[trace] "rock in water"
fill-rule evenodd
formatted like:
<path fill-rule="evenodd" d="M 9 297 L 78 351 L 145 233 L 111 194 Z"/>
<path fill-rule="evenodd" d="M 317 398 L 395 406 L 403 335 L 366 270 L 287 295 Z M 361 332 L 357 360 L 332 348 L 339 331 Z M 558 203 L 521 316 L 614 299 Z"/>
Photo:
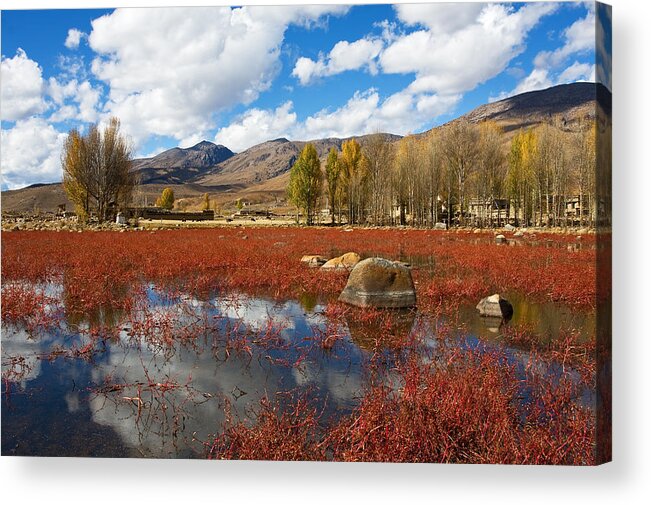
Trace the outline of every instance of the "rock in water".
<path fill-rule="evenodd" d="M 346 286 L 340 295 L 339 300 L 349 304 L 361 307 L 394 308 L 408 308 L 416 305 L 416 295 L 410 269 L 401 263 L 381 258 L 368 258 L 358 263 L 351 272 Z"/>
<path fill-rule="evenodd" d="M 513 307 L 509 301 L 503 298 L 498 294 L 494 294 L 481 300 L 476 307 L 481 316 L 502 318 L 508 320 L 513 316 Z"/>
<path fill-rule="evenodd" d="M 506 238 L 505 236 L 500 234 L 495 237 L 495 242 L 498 244 L 502 244 L 507 242 Z"/>
<path fill-rule="evenodd" d="M 321 268 L 324 269 L 332 269 L 345 268 L 350 269 L 354 267 L 359 262 L 361 258 L 358 254 L 353 252 L 349 252 L 339 257 L 334 258 L 326 262 Z"/>
<path fill-rule="evenodd" d="M 301 258 L 300 262 L 306 264 L 310 267 L 319 267 L 323 265 L 327 262 L 327 258 L 317 255 L 305 255 Z"/>

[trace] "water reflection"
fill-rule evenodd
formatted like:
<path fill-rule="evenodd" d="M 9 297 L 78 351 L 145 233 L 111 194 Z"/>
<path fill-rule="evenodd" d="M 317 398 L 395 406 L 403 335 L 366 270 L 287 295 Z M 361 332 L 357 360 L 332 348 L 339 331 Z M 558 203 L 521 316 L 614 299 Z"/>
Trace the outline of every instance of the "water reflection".
<path fill-rule="evenodd" d="M 324 412 L 324 421 L 351 411 L 358 403 L 368 381 L 367 365 L 379 349 L 389 361 L 399 354 L 400 345 L 415 335 L 426 336 L 419 344 L 423 361 L 433 360 L 441 338 L 457 338 L 458 345 L 477 346 L 482 342 L 501 348 L 500 327 L 493 328 L 470 307 L 462 307 L 459 312 L 460 330 L 456 335 L 440 335 L 441 322 L 412 311 L 384 311 L 370 317 L 364 311 L 347 311 L 341 319 L 329 320 L 324 307 L 312 298 L 282 302 L 235 293 L 224 297 L 194 297 L 185 293 L 171 292 L 153 285 L 143 285 L 130 310 L 100 308 L 85 315 L 66 309 L 57 328 L 35 337 L 22 328 L 2 326 L 3 426 L 2 454 L 81 455 L 108 455 L 156 457 L 202 457 L 202 442 L 219 432 L 226 418 L 226 410 L 237 419 L 250 421 L 262 397 L 273 398 L 284 391 L 303 390 Z M 594 326 L 594 318 L 554 306 L 529 304 L 515 293 L 506 295 L 516 308 L 513 323 L 534 323 L 537 332 L 553 337 L 563 325 L 571 324 L 588 334 Z M 529 361 L 528 351 L 512 349 L 508 354 L 524 373 Z M 402 385 L 389 365 L 380 379 L 397 389 Z M 65 283 L 42 287 L 67 303 Z M 90 444 L 86 433 L 102 434 Z M 126 300 L 129 292 L 119 294 Z"/>

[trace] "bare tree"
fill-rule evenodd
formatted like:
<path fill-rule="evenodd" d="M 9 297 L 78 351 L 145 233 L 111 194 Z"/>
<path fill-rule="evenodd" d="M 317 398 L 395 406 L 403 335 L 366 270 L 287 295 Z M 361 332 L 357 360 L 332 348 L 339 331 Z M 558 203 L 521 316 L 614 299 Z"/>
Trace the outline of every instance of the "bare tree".
<path fill-rule="evenodd" d="M 460 217 L 460 222 L 465 223 L 464 216 L 466 204 L 466 183 L 476 169 L 476 165 L 479 153 L 479 132 L 476 126 L 463 118 L 450 124 L 444 133 L 443 152 L 447 160 L 449 169 L 454 177 L 457 187 L 458 201 Z"/>
<path fill-rule="evenodd" d="M 78 215 L 87 218 L 94 212 L 100 221 L 108 220 L 113 209 L 127 205 L 130 200 L 137 179 L 131 169 L 131 147 L 129 141 L 120 132 L 120 121 L 116 118 L 111 118 L 107 126 L 102 130 L 96 125 L 91 126 L 87 134 L 82 135 L 76 130 L 71 130 L 65 142 L 62 154 L 63 184 L 68 196 L 75 205 Z"/>

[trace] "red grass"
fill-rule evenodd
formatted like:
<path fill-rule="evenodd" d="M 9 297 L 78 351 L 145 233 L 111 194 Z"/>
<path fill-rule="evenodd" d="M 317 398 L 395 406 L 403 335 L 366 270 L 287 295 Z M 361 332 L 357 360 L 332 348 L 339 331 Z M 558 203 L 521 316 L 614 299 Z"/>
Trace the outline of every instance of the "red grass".
<path fill-rule="evenodd" d="M 414 313 L 351 309 L 335 300 L 347 281 L 347 272 L 326 272 L 305 267 L 299 260 L 304 253 L 331 256 L 349 251 L 412 261 L 419 313 L 454 315 L 460 304 L 471 302 L 494 292 L 519 291 L 534 300 L 562 302 L 578 310 L 594 310 L 604 293 L 597 294 L 594 237 L 585 238 L 586 249 L 571 252 L 566 246 L 574 239 L 561 236 L 538 236 L 539 244 L 525 238 L 522 246 L 495 246 L 492 234 L 446 233 L 418 230 L 361 230 L 274 228 L 247 229 L 248 240 L 242 240 L 242 230 L 231 228 L 204 230 L 193 229 L 144 233 L 89 232 L 80 234 L 42 231 L 2 234 L 2 322 L 38 331 L 62 323 L 79 327 L 86 344 L 50 354 L 90 360 L 102 339 L 115 338 L 125 324 L 130 337 L 168 353 L 180 342 L 191 346 L 201 335 L 217 335 L 222 360 L 233 354 L 253 356 L 255 351 L 278 366 L 299 367 L 313 351 L 336 352 L 346 332 L 367 354 L 368 384 L 359 407 L 333 424 L 324 420 L 307 397 L 300 394 L 262 400 L 255 424 L 228 419 L 220 434 L 205 443 L 207 455 L 213 458 L 560 464 L 590 464 L 595 462 L 594 412 L 577 405 L 578 387 L 595 387 L 595 340 L 582 341 L 576 333 L 566 328 L 559 338 L 546 345 L 525 328 L 507 328 L 503 334 L 508 344 L 533 351 L 525 378 L 518 375 L 504 353 L 445 347 L 452 328 L 440 327 L 435 336 L 441 343 L 436 355 L 423 354 L 423 328 L 411 331 Z M 282 325 L 270 320 L 262 328 L 249 328 L 240 323 L 226 324 L 194 313 L 190 304 L 173 302 L 186 295 L 205 301 L 218 294 L 236 296 L 240 294 L 325 303 L 325 328 L 315 328 L 304 344 L 289 344 L 281 338 Z M 137 395 L 116 400 L 132 403 L 137 421 L 141 416 L 143 391 L 149 395 L 149 405 L 162 404 L 165 394 L 182 386 L 172 380 L 161 382 L 150 380 L 142 384 L 108 384 L 96 394 L 120 393 L 126 388 L 137 388 Z M 24 285 L 60 282 L 63 287 L 62 300 L 50 299 L 40 290 Z M 150 308 L 145 287 L 151 283 L 164 302 L 161 310 Z M 552 381 L 541 372 L 550 361 L 568 369 Z M 580 384 L 569 377 L 570 368 L 580 371 Z M 385 379 L 390 376 L 402 386 L 398 389 L 389 387 Z M 20 373 L 20 362 L 11 363 L 10 373 Z M 167 302 L 183 313 L 164 310 Z M 91 323 L 88 329 L 78 323 L 86 318 Z"/>
<path fill-rule="evenodd" d="M 570 239 L 563 236 L 551 236 L 540 244 L 513 247 L 493 245 L 492 235 L 455 234 L 430 231 L 361 230 L 345 233 L 337 229 L 260 228 L 247 230 L 248 240 L 243 241 L 238 229 L 183 230 L 120 234 L 113 232 L 75 233 L 37 232 L 4 234 L 2 244 L 2 273 L 4 281 L 16 279 L 38 282 L 64 279 L 68 303 L 81 311 L 88 311 L 100 305 L 123 309 L 129 287 L 146 280 L 168 288 L 176 287 L 203 298 L 214 292 L 240 292 L 262 294 L 279 299 L 299 298 L 307 293 L 321 299 L 333 299 L 345 285 L 346 272 L 323 272 L 305 267 L 299 260 L 306 253 L 330 255 L 351 250 L 367 255 L 381 255 L 391 258 L 434 258 L 434 270 L 413 268 L 420 308 L 428 310 L 463 300 L 475 300 L 478 296 L 495 291 L 516 290 L 539 300 L 560 301 L 579 308 L 592 309 L 596 306 L 595 267 L 596 251 L 592 248 L 570 253 L 562 244 Z M 279 241 L 286 243 L 283 247 L 273 247 Z M 547 239 L 557 246 L 547 248 Z"/>

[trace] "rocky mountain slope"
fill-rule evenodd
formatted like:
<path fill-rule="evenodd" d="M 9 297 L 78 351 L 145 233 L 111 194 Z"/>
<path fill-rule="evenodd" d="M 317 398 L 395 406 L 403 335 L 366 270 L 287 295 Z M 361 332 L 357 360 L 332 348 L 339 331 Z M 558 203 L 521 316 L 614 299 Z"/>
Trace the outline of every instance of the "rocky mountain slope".
<path fill-rule="evenodd" d="M 175 148 L 167 150 L 151 158 L 138 159 L 133 162 L 134 168 L 139 175 L 142 184 L 183 184 L 201 175 L 208 169 L 223 161 L 227 160 L 236 154 L 223 145 L 217 145 L 205 140 L 189 148 Z"/>
<path fill-rule="evenodd" d="M 206 173 L 195 178 L 193 182 L 206 186 L 215 186 L 239 184 L 250 185 L 263 183 L 282 175 L 289 171 L 306 144 L 312 143 L 315 147 L 323 162 L 331 148 L 341 149 L 342 143 L 349 139 L 330 138 L 305 141 L 290 141 L 285 138 L 279 138 L 252 147 L 218 164 Z M 372 135 L 354 137 L 363 145 Z M 384 134 L 391 142 L 400 139 L 397 135 Z"/>

